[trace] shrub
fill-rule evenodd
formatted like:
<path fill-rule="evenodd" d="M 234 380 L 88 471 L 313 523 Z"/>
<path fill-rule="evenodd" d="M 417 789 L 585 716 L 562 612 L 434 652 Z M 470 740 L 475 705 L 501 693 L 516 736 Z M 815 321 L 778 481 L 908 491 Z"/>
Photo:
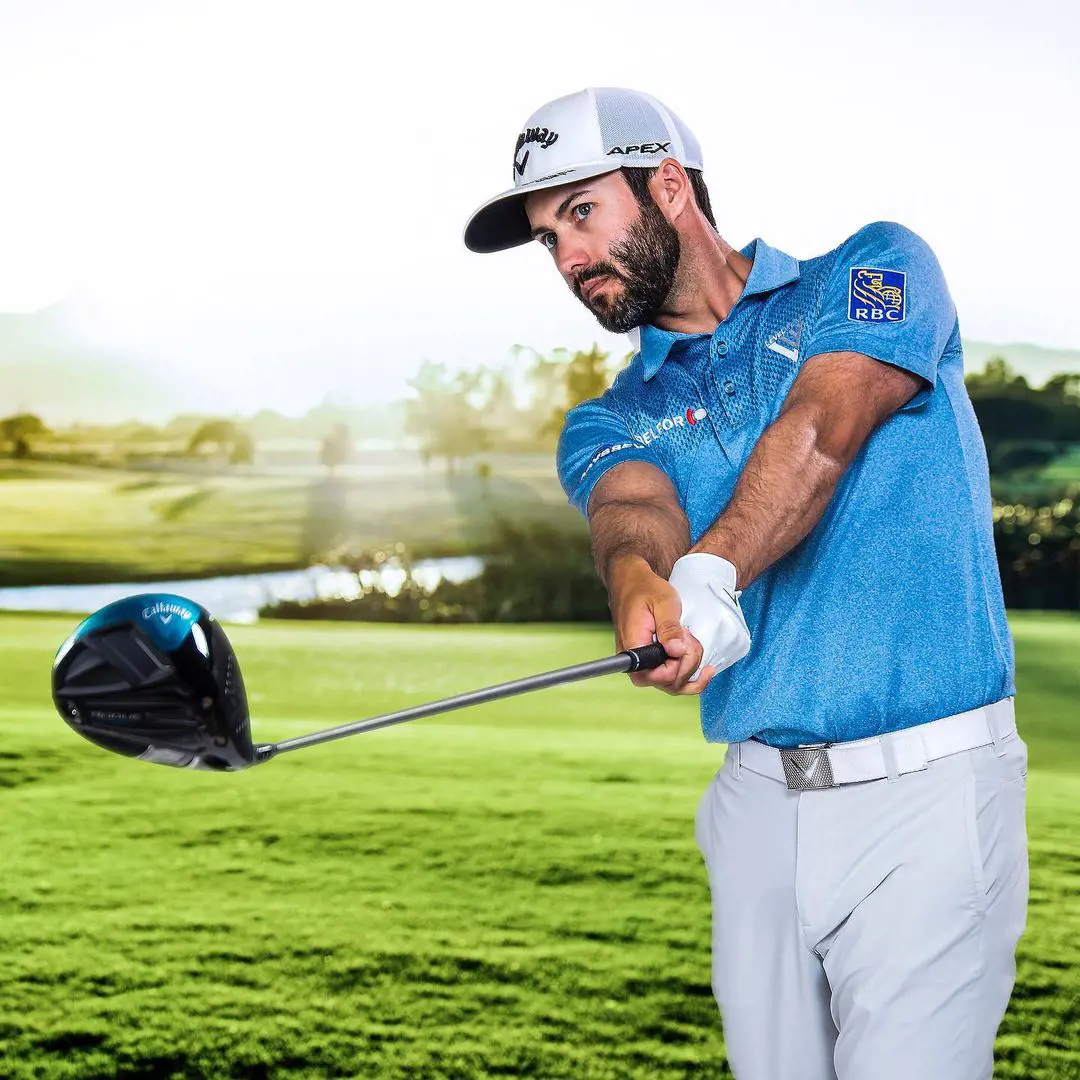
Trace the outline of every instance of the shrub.
<path fill-rule="evenodd" d="M 378 586 L 365 586 L 356 599 L 283 602 L 262 609 L 261 614 L 269 617 L 406 622 L 491 622 L 606 621 L 610 618 L 606 593 L 595 572 L 587 532 L 562 528 L 543 523 L 518 524 L 502 521 L 497 524 L 495 539 L 484 549 L 484 568 L 479 576 L 458 584 L 444 580 L 431 590 L 424 589 L 409 572 L 410 559 L 402 559 L 408 575 L 400 591 L 392 597 Z M 348 564 L 357 571 L 380 563 L 376 555 L 353 555 Z"/>

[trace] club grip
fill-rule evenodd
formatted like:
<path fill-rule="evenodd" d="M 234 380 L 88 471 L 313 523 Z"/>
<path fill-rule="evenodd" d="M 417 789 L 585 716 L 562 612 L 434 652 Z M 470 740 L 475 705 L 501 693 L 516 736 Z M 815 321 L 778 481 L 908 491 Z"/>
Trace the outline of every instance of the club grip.
<path fill-rule="evenodd" d="M 652 669 L 662 665 L 669 658 L 663 646 L 659 642 L 640 647 L 624 650 L 623 655 L 629 656 L 632 664 L 627 671 L 632 672 Z"/>

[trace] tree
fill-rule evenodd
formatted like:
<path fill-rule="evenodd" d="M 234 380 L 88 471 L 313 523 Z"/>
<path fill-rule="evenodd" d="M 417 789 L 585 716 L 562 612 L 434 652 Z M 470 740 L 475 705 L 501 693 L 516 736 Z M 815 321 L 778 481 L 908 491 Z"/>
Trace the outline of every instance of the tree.
<path fill-rule="evenodd" d="M 458 461 L 472 456 L 488 448 L 491 440 L 483 409 L 484 371 L 461 371 L 451 374 L 444 364 L 425 361 L 417 374 L 408 384 L 414 392 L 414 396 L 406 401 L 405 430 L 420 439 L 422 455 L 444 458 L 448 472 L 454 472 Z"/>
<path fill-rule="evenodd" d="M 30 451 L 30 439 L 49 434 L 49 430 L 39 417 L 30 413 L 19 413 L 0 421 L 0 440 L 11 445 L 11 454 L 13 458 L 22 459 L 29 457 Z"/>
<path fill-rule="evenodd" d="M 180 414 L 170 419 L 162 428 L 163 436 L 170 439 L 185 439 L 192 440 L 201 427 L 208 421 L 204 415 L 194 414 Z"/>
<path fill-rule="evenodd" d="M 272 409 L 264 408 L 256 412 L 246 423 L 246 430 L 251 434 L 252 438 L 260 441 L 288 437 L 294 433 L 296 421 Z"/>
<path fill-rule="evenodd" d="M 1064 373 L 1052 376 L 1042 388 L 1042 393 L 1046 394 L 1055 399 L 1080 405 L 1080 373 Z"/>
<path fill-rule="evenodd" d="M 162 436 L 160 430 L 152 425 L 136 421 L 132 421 L 116 426 L 113 431 L 113 437 L 116 441 L 131 444 L 149 443 L 161 440 Z"/>
<path fill-rule="evenodd" d="M 327 468 L 331 476 L 334 476 L 336 468 L 344 464 L 349 460 L 352 450 L 352 440 L 348 426 L 343 423 L 337 423 L 329 434 L 324 437 L 320 451 L 320 463 Z"/>
<path fill-rule="evenodd" d="M 250 464 L 254 458 L 254 447 L 253 440 L 241 426 L 234 421 L 219 419 L 203 422 L 192 436 L 187 449 L 187 454 L 193 457 L 205 453 L 205 447 L 213 447 L 220 453 L 225 453 L 230 464 Z"/>
<path fill-rule="evenodd" d="M 603 352 L 595 342 L 589 351 L 575 351 L 566 358 L 566 350 L 556 350 L 551 358 L 538 356 L 531 373 L 535 400 L 539 408 L 537 435 L 548 440 L 557 437 L 562 428 L 566 413 L 578 404 L 599 396 L 610 386 L 614 375 L 610 354 Z"/>
<path fill-rule="evenodd" d="M 967 375 L 965 382 L 986 446 L 991 472 L 997 476 L 1024 469 L 1032 475 L 1080 441 L 1080 374 L 1056 374 L 1040 389 L 1032 388 L 1023 376 L 1016 374 L 1002 355 L 989 358 L 983 372 Z"/>
<path fill-rule="evenodd" d="M 988 359 L 982 373 L 971 373 L 965 376 L 965 384 L 970 393 L 991 392 L 999 393 L 1003 391 L 1014 390 L 1027 391 L 1029 387 L 1025 377 L 1014 372 L 1006 358 L 996 354 Z"/>
<path fill-rule="evenodd" d="M 485 461 L 481 461 L 476 464 L 475 471 L 476 475 L 480 482 L 483 489 L 484 498 L 490 497 L 490 488 L 492 472 L 492 468 L 489 462 Z"/>

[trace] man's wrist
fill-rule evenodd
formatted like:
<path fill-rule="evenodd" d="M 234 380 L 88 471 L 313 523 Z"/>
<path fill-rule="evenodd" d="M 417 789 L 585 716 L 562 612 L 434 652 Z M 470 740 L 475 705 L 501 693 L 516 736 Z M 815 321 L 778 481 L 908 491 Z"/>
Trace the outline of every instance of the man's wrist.
<path fill-rule="evenodd" d="M 605 579 L 609 589 L 616 587 L 619 582 L 633 576 L 644 574 L 655 574 L 654 570 L 648 561 L 641 555 L 632 553 L 621 553 L 613 556 L 607 561 Z"/>

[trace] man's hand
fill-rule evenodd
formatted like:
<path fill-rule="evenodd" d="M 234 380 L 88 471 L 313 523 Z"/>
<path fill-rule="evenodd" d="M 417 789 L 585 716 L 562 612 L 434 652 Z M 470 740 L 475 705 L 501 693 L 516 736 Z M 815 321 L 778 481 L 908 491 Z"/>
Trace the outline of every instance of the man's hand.
<path fill-rule="evenodd" d="M 703 648 L 690 631 L 680 624 L 681 602 L 678 594 L 669 582 L 656 574 L 645 560 L 637 557 L 624 557 L 613 566 L 609 586 L 609 597 L 616 634 L 616 646 L 619 650 L 651 644 L 654 636 L 664 647 L 671 659 L 656 669 L 631 674 L 630 679 L 637 686 L 652 686 L 674 695 L 700 694 L 716 670 L 706 665 L 694 682 L 688 681 L 701 664 Z"/>
<path fill-rule="evenodd" d="M 681 622 L 702 646 L 702 665 L 721 671 L 745 656 L 751 646 L 751 638 L 739 602 L 740 593 L 736 591 L 736 568 L 731 562 L 719 556 L 705 553 L 692 553 L 678 559 L 673 566 L 669 581 L 681 600 Z M 695 672 L 691 680 L 697 679 L 699 673 Z"/>

